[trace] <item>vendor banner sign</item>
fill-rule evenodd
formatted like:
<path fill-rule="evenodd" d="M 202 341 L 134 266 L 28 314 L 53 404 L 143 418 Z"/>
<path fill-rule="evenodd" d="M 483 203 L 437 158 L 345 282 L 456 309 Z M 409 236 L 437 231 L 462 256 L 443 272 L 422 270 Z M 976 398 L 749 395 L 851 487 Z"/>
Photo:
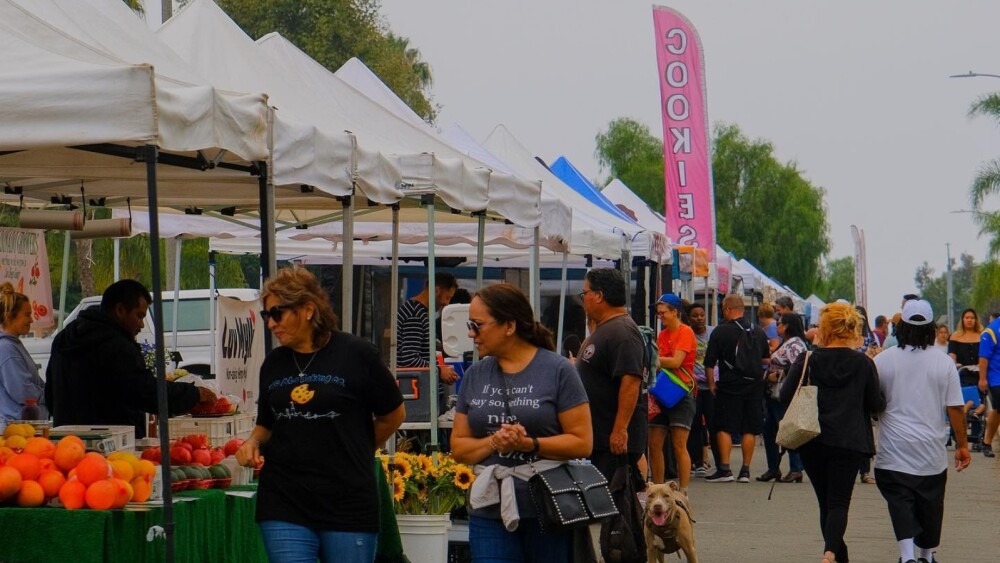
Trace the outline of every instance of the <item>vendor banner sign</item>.
<path fill-rule="evenodd" d="M 10 228 L 0 228 L 0 283 L 9 282 L 16 291 L 27 296 L 32 310 L 32 329 L 40 336 L 55 326 L 52 307 L 52 293 L 47 252 L 43 230 Z"/>
<path fill-rule="evenodd" d="M 259 385 L 259 371 L 265 355 L 264 336 L 264 323 L 257 312 L 262 308 L 260 299 L 246 301 L 221 295 L 217 300 L 215 356 L 216 380 L 222 394 L 238 396 L 243 402 L 243 409 L 248 412 L 255 412 Z"/>
<path fill-rule="evenodd" d="M 666 233 L 676 245 L 691 245 L 704 249 L 710 262 L 715 262 L 715 214 L 708 132 L 708 122 L 702 46 L 696 31 L 689 21 L 677 11 L 666 7 L 653 6 L 657 59 L 661 96 L 665 166 L 665 207 Z"/>

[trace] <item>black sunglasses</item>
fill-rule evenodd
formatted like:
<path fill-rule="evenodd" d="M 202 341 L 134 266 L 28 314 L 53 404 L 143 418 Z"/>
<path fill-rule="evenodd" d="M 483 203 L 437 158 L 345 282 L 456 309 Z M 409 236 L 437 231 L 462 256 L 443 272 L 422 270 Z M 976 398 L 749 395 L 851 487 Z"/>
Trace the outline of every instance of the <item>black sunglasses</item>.
<path fill-rule="evenodd" d="M 480 333 L 481 327 L 493 323 L 498 322 L 495 320 L 478 323 L 471 320 L 467 320 L 466 323 L 467 327 L 474 335 L 478 336 Z"/>
<path fill-rule="evenodd" d="M 266 325 L 273 317 L 274 323 L 280 323 L 284 312 L 292 308 L 292 306 L 286 305 L 276 305 L 268 309 L 259 311 L 261 317 Z"/>

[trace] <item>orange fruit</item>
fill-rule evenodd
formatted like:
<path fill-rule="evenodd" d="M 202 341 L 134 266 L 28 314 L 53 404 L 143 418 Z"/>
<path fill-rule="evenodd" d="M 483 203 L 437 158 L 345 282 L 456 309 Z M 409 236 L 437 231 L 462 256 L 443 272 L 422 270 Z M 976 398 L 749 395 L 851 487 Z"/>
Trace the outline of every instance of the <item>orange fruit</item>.
<path fill-rule="evenodd" d="M 0 458 L 5 462 L 9 458 L 14 456 L 16 452 L 14 452 L 12 448 L 8 447 L 0 447 Z"/>
<path fill-rule="evenodd" d="M 89 487 L 92 484 L 108 477 L 110 473 L 110 467 L 107 461 L 99 454 L 95 455 L 87 454 L 75 467 L 76 477 L 85 485 Z"/>
<path fill-rule="evenodd" d="M 93 509 L 100 510 L 106 510 L 112 508 L 117 498 L 119 487 L 114 484 L 111 479 L 101 479 L 89 485 L 86 490 L 84 498 L 87 506 Z"/>
<path fill-rule="evenodd" d="M 126 481 L 130 481 L 135 477 L 135 472 L 131 464 L 127 461 L 123 459 L 118 459 L 110 462 L 111 464 L 114 477 Z"/>
<path fill-rule="evenodd" d="M 111 481 L 118 487 L 116 499 L 113 508 L 122 508 L 133 498 L 134 490 L 129 482 L 118 478 L 112 478 Z"/>
<path fill-rule="evenodd" d="M 71 442 L 67 443 L 65 437 L 59 444 L 55 450 L 53 459 L 56 466 L 62 471 L 66 472 L 74 468 L 85 457 L 85 452 L 83 447 Z"/>
<path fill-rule="evenodd" d="M 55 445 L 49 440 L 43 437 L 32 437 L 27 439 L 24 448 L 24 452 L 33 454 L 41 458 L 53 458 L 55 451 Z"/>
<path fill-rule="evenodd" d="M 19 453 L 7 460 L 6 466 L 15 468 L 20 472 L 23 480 L 37 480 L 41 472 L 39 458 L 33 454 L 27 453 Z"/>
<path fill-rule="evenodd" d="M 16 494 L 19 490 L 23 480 L 20 473 L 17 469 L 8 466 L 0 467 L 0 502 Z"/>
<path fill-rule="evenodd" d="M 73 479 L 65 482 L 59 490 L 58 496 L 60 501 L 66 509 L 70 510 L 83 508 L 85 504 L 84 501 L 87 488 L 77 480 Z"/>
<path fill-rule="evenodd" d="M 27 442 L 27 441 L 23 436 L 17 435 L 8 436 L 5 442 L 5 446 L 13 449 L 19 451 L 23 449 Z"/>
<path fill-rule="evenodd" d="M 42 486 L 37 481 L 31 480 L 24 480 L 18 493 L 17 498 L 17 504 L 21 507 L 37 507 L 45 504 L 45 494 Z"/>
<path fill-rule="evenodd" d="M 39 464 L 40 470 L 43 472 L 49 470 L 58 470 L 53 460 L 49 458 L 39 458 Z"/>
<path fill-rule="evenodd" d="M 46 497 L 51 498 L 56 497 L 66 480 L 62 473 L 57 470 L 43 470 L 38 479 L 38 483 L 41 485 Z"/>
<path fill-rule="evenodd" d="M 61 446 L 65 444 L 74 444 L 78 446 L 82 449 L 85 449 L 85 445 L 82 439 L 75 435 L 68 435 L 58 441 L 57 447 Z"/>
<path fill-rule="evenodd" d="M 144 477 L 148 480 L 153 478 L 157 470 L 157 466 L 152 462 L 148 460 L 140 460 L 140 468 L 137 475 Z"/>
<path fill-rule="evenodd" d="M 135 478 L 130 482 L 133 489 L 133 494 L 132 501 L 137 502 L 144 502 L 148 500 L 151 495 L 152 484 L 149 480 L 141 476 Z"/>

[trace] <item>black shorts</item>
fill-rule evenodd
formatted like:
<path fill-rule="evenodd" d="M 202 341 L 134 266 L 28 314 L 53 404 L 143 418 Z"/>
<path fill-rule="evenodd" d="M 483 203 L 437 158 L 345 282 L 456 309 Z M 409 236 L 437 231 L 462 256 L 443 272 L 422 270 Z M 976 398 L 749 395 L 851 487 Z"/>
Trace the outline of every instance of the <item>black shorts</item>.
<path fill-rule="evenodd" d="M 1000 408 L 1000 386 L 992 386 L 988 388 L 988 392 L 990 399 L 992 408 L 996 409 Z"/>
<path fill-rule="evenodd" d="M 666 408 L 659 404 L 661 411 L 658 415 L 649 421 L 649 426 L 668 427 L 681 427 L 690 431 L 695 414 L 696 408 L 696 401 L 694 395 L 688 394 L 679 401 L 674 407 Z"/>
<path fill-rule="evenodd" d="M 760 394 L 740 395 L 732 395 L 724 393 L 718 393 L 715 398 L 715 406 L 714 419 L 716 431 L 725 431 L 736 435 L 749 434 L 763 434 L 763 399 Z"/>

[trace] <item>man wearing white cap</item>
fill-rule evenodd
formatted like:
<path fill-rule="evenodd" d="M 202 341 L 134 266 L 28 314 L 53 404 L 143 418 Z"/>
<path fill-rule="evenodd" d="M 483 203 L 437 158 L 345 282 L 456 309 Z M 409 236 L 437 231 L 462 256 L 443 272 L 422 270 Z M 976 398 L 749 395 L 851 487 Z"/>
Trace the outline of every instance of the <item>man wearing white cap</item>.
<path fill-rule="evenodd" d="M 960 472 L 971 463 L 966 434 L 962 395 L 956 366 L 950 358 L 934 348 L 935 328 L 931 306 L 926 300 L 913 299 L 905 302 L 896 332 L 899 345 L 883 352 L 874 359 L 887 406 L 878 423 L 878 449 L 875 459 L 875 472 L 877 485 L 887 504 L 903 563 L 933 563 L 934 551 L 940 543 L 948 460 L 946 447 L 947 431 L 941 423 L 942 411 L 945 407 L 956 437 L 955 467 Z"/>

